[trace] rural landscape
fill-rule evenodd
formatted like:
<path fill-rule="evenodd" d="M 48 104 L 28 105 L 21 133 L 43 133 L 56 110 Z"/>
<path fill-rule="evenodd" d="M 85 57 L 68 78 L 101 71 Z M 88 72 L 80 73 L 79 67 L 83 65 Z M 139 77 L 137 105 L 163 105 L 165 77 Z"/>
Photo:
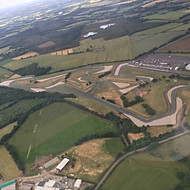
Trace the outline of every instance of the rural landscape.
<path fill-rule="evenodd" d="M 190 190 L 190 34 L 190 2 L 186 0 L 70 0 L 35 0 L 24 4 L 7 8 L 0 8 L 0 189 L 5 190 L 121 190 Z"/>

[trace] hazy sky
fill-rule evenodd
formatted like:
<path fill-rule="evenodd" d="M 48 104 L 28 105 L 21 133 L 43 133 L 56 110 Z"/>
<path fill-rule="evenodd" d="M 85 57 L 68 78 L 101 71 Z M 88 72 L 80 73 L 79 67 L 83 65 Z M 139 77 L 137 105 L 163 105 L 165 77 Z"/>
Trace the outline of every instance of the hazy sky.
<path fill-rule="evenodd" d="M 0 9 L 9 7 L 10 6 L 15 6 L 16 5 L 25 3 L 35 1 L 33 0 L 0 0 Z"/>

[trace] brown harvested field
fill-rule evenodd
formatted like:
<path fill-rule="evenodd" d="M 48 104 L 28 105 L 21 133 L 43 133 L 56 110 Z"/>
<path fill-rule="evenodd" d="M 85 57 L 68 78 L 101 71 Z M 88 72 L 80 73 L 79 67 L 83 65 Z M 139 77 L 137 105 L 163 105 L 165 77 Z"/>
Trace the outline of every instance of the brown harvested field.
<path fill-rule="evenodd" d="M 9 79 L 16 79 L 22 77 L 20 75 L 16 74 L 12 75 Z"/>
<path fill-rule="evenodd" d="M 186 37 L 170 44 L 164 47 L 159 50 L 161 52 L 169 52 L 167 51 L 176 52 L 190 52 L 190 35 Z"/>
<path fill-rule="evenodd" d="M 147 130 L 150 134 L 151 137 L 157 137 L 161 134 L 166 134 L 164 133 L 171 132 L 174 128 L 174 127 L 160 126 L 156 126 L 154 127 L 148 127 Z"/>
<path fill-rule="evenodd" d="M 28 53 L 27 53 L 23 55 L 13 58 L 13 60 L 17 60 L 24 59 L 32 57 L 39 55 L 38 53 L 34 52 L 30 52 Z"/>
<path fill-rule="evenodd" d="M 62 55 L 62 51 L 57 51 L 57 55 Z"/>
<path fill-rule="evenodd" d="M 3 177 L 4 181 L 7 181 L 15 178 L 20 176 L 22 174 L 20 170 L 18 168 L 13 159 L 9 153 L 4 146 L 0 146 L 0 173 Z"/>
<path fill-rule="evenodd" d="M 68 165 L 62 172 L 62 174 L 67 175 L 73 173 L 75 174 L 75 177 L 81 178 L 85 178 L 91 181 L 96 181 L 98 178 L 105 170 L 114 160 L 114 159 L 109 153 L 105 151 L 104 145 L 106 139 L 95 139 L 97 140 L 92 140 L 70 149 L 69 151 L 65 152 L 68 155 L 72 155 L 72 157 L 76 159 L 75 165 L 72 169 L 70 165 Z"/>
<path fill-rule="evenodd" d="M 144 133 L 135 133 L 137 134 L 133 133 L 128 133 L 128 137 L 131 144 L 132 142 L 142 138 L 145 137 Z"/>
<path fill-rule="evenodd" d="M 39 45 L 38 44 L 38 48 L 45 48 L 55 45 L 55 43 L 51 41 L 49 41 L 44 43 L 43 43 Z"/>
<path fill-rule="evenodd" d="M 68 55 L 68 54 L 67 50 L 63 50 L 63 55 Z"/>
<path fill-rule="evenodd" d="M 73 49 L 68 49 L 68 53 L 70 54 L 73 53 Z"/>
<path fill-rule="evenodd" d="M 57 55 L 57 52 L 52 52 L 51 55 Z"/>
<path fill-rule="evenodd" d="M 143 8 L 151 6 L 157 4 L 155 3 L 165 2 L 167 0 L 156 0 L 154 1 L 153 1 L 142 6 Z"/>

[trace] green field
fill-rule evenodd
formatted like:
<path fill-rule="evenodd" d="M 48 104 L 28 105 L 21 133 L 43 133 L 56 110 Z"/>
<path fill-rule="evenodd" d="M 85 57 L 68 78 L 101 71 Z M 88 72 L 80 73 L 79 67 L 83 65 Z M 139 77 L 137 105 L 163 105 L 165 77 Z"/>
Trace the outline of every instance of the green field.
<path fill-rule="evenodd" d="M 145 91 L 149 93 L 143 97 L 144 101 L 143 103 L 145 103 L 155 110 L 156 114 L 154 115 L 159 115 L 164 113 L 168 111 L 168 106 L 166 100 L 164 96 L 164 92 L 168 89 L 166 88 L 171 88 L 172 86 L 176 86 L 182 84 L 186 84 L 186 81 L 178 80 L 178 82 L 174 82 L 172 79 L 170 82 L 166 82 L 163 78 L 162 80 L 157 82 L 158 83 L 151 83 L 145 87 L 141 88 L 142 91 Z M 147 114 L 145 110 L 142 106 L 142 102 L 131 107 L 129 108 L 133 111 L 137 113 L 146 117 L 151 117 L 151 116 Z M 129 94 L 133 94 L 134 97 L 135 96 L 135 92 L 131 92 L 125 97 L 131 97 L 132 95 Z"/>
<path fill-rule="evenodd" d="M 184 90 L 179 91 L 179 93 L 178 93 L 181 98 L 182 96 L 182 98 L 184 102 L 187 106 L 186 113 L 185 121 L 189 123 L 190 125 L 190 90 L 188 89 Z"/>
<path fill-rule="evenodd" d="M 164 13 L 160 11 L 160 12 L 157 13 L 159 14 L 155 14 L 145 17 L 143 18 L 145 19 L 159 19 L 163 20 L 161 19 L 166 20 L 176 20 L 183 16 L 189 14 L 183 11 L 187 10 L 185 9 L 181 9 L 176 11 L 164 12 Z"/>
<path fill-rule="evenodd" d="M 131 59 L 132 57 L 130 42 L 129 36 L 123 36 L 125 37 L 118 38 L 111 40 L 104 41 L 103 39 L 99 39 L 95 40 L 88 39 L 81 42 L 81 46 L 74 48 L 74 52 L 78 53 L 65 56 L 54 55 L 48 54 L 38 56 L 31 58 L 16 61 L 12 61 L 6 64 L 4 67 L 13 70 L 29 65 L 35 62 L 35 63 L 39 63 L 40 66 L 45 67 L 51 66 L 53 68 L 50 72 L 62 70 L 66 69 L 70 69 L 75 67 L 82 66 L 90 64 L 99 63 L 110 62 L 126 60 Z M 87 52 L 87 48 L 91 49 Z M 84 53 L 79 53 L 79 52 L 83 52 Z"/>
<path fill-rule="evenodd" d="M 179 23 L 168 23 L 170 24 L 165 24 L 161 26 L 155 27 L 151 29 L 141 31 L 134 34 L 134 36 L 136 36 L 149 35 L 149 34 L 151 35 L 160 33 L 165 32 L 169 30 L 175 29 L 177 30 L 179 26 L 183 26 L 183 24 Z"/>
<path fill-rule="evenodd" d="M 77 97 L 79 98 L 71 99 L 69 100 L 78 104 L 80 104 L 90 109 L 91 110 L 96 111 L 96 112 L 104 114 L 109 112 L 113 111 L 112 109 L 95 101 L 87 98 L 81 97 Z"/>
<path fill-rule="evenodd" d="M 117 189 L 122 190 L 130 189 L 137 190 L 163 190 L 161 189 L 173 190 L 175 186 L 179 183 L 179 179 L 176 176 L 177 172 L 188 172 L 188 166 L 189 168 L 188 162 L 184 162 L 177 159 L 182 159 L 190 154 L 189 148 L 190 136 L 186 135 L 168 143 L 161 145 L 156 149 L 147 154 L 147 152 L 134 155 L 127 158 L 122 162 L 119 165 L 111 174 L 103 185 L 101 189 L 104 190 L 113 190 Z M 174 151 L 177 152 L 175 155 Z"/>
<path fill-rule="evenodd" d="M 168 75 L 164 73 L 164 74 L 160 72 L 158 72 L 146 70 L 141 69 L 137 68 L 127 67 L 123 67 L 121 70 L 121 74 L 127 75 L 142 76 L 150 77 L 155 78 L 159 78 L 163 76 L 163 75 L 167 76 Z"/>
<path fill-rule="evenodd" d="M 116 157 L 118 153 L 123 153 L 124 151 L 124 146 L 120 139 L 115 138 L 113 139 L 106 139 L 105 142 L 104 146 L 105 150 L 106 151 L 113 157 L 115 158 Z"/>
<path fill-rule="evenodd" d="M 108 123 L 97 118 L 79 109 L 64 103 L 55 103 L 45 107 L 45 108 L 30 115 L 26 121 L 21 127 L 17 133 L 10 139 L 9 143 L 13 145 L 18 151 L 21 158 L 26 165 L 28 171 L 35 160 L 42 156 L 51 154 L 55 155 L 60 153 L 72 147 L 78 140 L 87 135 L 99 133 L 100 134 L 105 133 L 109 131 L 116 131 L 112 124 Z M 32 150 L 28 152 L 30 145 Z"/>

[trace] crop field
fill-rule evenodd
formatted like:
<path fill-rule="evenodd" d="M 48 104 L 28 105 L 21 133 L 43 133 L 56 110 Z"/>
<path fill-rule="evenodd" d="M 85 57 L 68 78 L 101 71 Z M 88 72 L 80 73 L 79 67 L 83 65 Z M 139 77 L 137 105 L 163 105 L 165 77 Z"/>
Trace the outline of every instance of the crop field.
<path fill-rule="evenodd" d="M 148 16 L 144 17 L 144 19 L 156 19 L 171 20 L 176 20 L 185 15 L 189 13 L 184 12 L 185 10 L 186 9 L 181 9 L 176 11 L 165 12 L 164 15 L 161 11 L 156 14 L 155 14 Z"/>
<path fill-rule="evenodd" d="M 10 71 L 6 69 L 5 69 L 2 67 L 0 67 L 0 79 L 6 79 L 10 77 L 10 76 L 14 73 Z"/>
<path fill-rule="evenodd" d="M 1 129 L 0 130 L 0 141 L 2 137 L 7 134 L 11 132 L 15 125 L 16 127 L 17 123 L 18 122 L 13 122 L 15 123 L 12 123 L 5 127 Z"/>
<path fill-rule="evenodd" d="M 32 58 L 24 59 L 17 61 L 12 61 L 4 66 L 7 68 L 13 70 L 32 64 L 34 62 L 39 63 L 40 66 L 46 67 L 51 66 L 52 68 L 51 72 L 78 67 L 84 65 L 92 64 L 97 63 L 111 62 L 118 61 L 127 60 L 132 58 L 132 56 L 130 44 L 130 40 L 128 36 L 123 36 L 125 37 L 118 38 L 111 40 L 105 41 L 102 39 L 92 40 L 88 39 L 81 42 L 81 46 L 78 47 L 73 49 L 73 51 L 79 54 L 73 54 L 65 56 L 54 55 L 48 54 L 37 56 Z M 78 53 L 80 52 L 85 52 L 83 53 Z M 89 51 L 87 52 L 88 47 Z"/>
<path fill-rule="evenodd" d="M 77 178 L 81 178 L 84 180 L 96 183 L 101 176 L 102 174 L 113 162 L 118 153 L 123 153 L 123 149 L 124 149 L 123 145 L 120 139 L 114 138 L 115 139 L 109 138 L 111 139 L 99 139 L 93 140 L 86 142 L 81 145 L 74 147 L 64 153 L 66 153 L 76 159 L 76 161 L 73 168 L 70 167 L 72 166 L 67 166 L 65 170 L 64 169 L 61 174 L 68 175 L 72 172 Z"/>
<path fill-rule="evenodd" d="M 186 36 L 188 37 L 185 37 L 170 44 L 164 47 L 157 51 L 162 52 L 169 52 L 167 51 L 174 52 L 190 52 L 190 36 Z"/>
<path fill-rule="evenodd" d="M 35 160 L 40 158 L 45 155 L 49 155 L 51 154 L 56 155 L 70 148 L 80 139 L 88 135 L 95 134 L 101 134 L 115 130 L 114 126 L 106 121 L 101 120 L 79 109 L 64 103 L 54 103 L 30 115 L 26 121 L 16 133 L 10 140 L 9 143 L 13 145 L 18 151 L 21 158 L 26 165 L 27 171 L 29 171 L 31 166 Z"/>
<path fill-rule="evenodd" d="M 178 29 L 179 26 L 183 26 L 183 24 L 179 23 L 168 23 L 170 24 L 166 24 L 156 27 L 155 27 L 151 29 L 141 31 L 134 34 L 133 36 L 138 36 L 149 35 L 158 34 L 164 32 L 169 31 L 173 29 L 177 29 L 176 28 Z"/>
<path fill-rule="evenodd" d="M 13 179 L 17 177 L 21 174 L 21 172 L 18 168 L 11 156 L 4 146 L 0 146 L 0 173 L 3 177 L 4 181 L 12 180 Z"/>
<path fill-rule="evenodd" d="M 151 189 L 158 190 L 163 189 L 172 190 L 179 183 L 179 179 L 176 176 L 177 172 L 188 172 L 188 162 L 181 162 L 180 159 L 184 158 L 190 154 L 189 148 L 188 148 L 190 140 L 190 136 L 186 135 L 177 139 L 159 146 L 157 149 L 153 150 L 149 153 L 147 152 L 134 155 L 127 158 L 122 162 L 119 165 L 110 175 L 102 187 L 102 190 L 108 190 L 106 189 L 112 190 L 119 189 L 123 190 L 127 189 L 142 190 L 153 190 Z M 139 183 L 136 182 L 139 181 Z"/>
<path fill-rule="evenodd" d="M 159 33 L 154 35 L 150 35 L 150 34 L 142 36 L 138 36 L 132 35 L 131 37 L 131 41 L 132 47 L 133 57 L 135 57 L 139 55 L 149 51 L 153 49 L 154 48 L 158 48 L 163 45 L 167 43 L 174 38 L 185 33 L 185 31 L 173 31 L 175 32 L 171 32 Z"/>

